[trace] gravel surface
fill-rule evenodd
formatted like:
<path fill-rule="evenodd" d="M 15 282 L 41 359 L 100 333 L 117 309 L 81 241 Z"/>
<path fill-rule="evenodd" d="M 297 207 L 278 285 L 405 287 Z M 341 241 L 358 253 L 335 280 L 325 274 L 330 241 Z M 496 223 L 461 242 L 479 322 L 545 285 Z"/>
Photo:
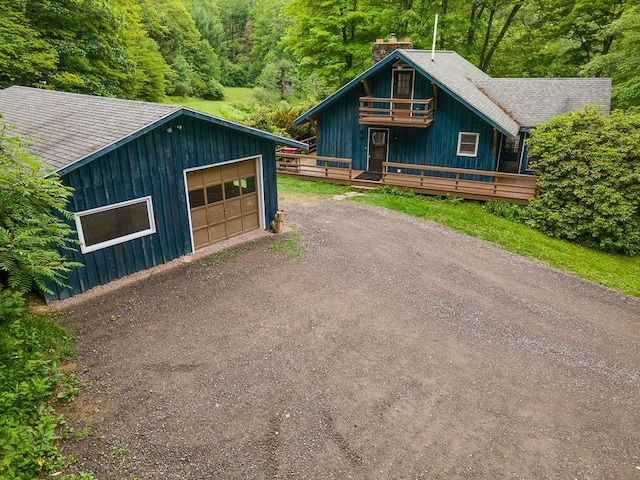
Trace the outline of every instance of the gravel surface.
<path fill-rule="evenodd" d="M 483 242 L 427 222 L 346 200 L 308 203 L 288 199 L 284 206 L 293 234 L 258 239 L 237 248 L 238 255 L 212 267 L 197 260 L 114 291 L 58 307 L 69 312 L 68 324 L 77 335 L 78 369 L 88 386 L 67 411 L 75 428 L 90 427 L 92 434 L 82 441 L 64 444 L 65 451 L 78 457 L 78 468 L 94 471 L 99 479 L 268 479 L 272 478 L 353 479 L 640 479 L 640 299 L 624 295 L 492 247 Z M 297 261 L 288 239 L 304 245 L 302 261 Z"/>

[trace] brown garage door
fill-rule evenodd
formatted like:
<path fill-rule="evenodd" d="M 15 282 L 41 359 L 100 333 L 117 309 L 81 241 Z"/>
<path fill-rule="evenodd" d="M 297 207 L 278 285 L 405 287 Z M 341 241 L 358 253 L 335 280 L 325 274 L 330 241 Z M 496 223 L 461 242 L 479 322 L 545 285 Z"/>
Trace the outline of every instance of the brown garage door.
<path fill-rule="evenodd" d="M 187 186 L 194 244 L 195 250 L 244 232 L 259 228 L 259 214 L 257 190 L 256 159 L 193 171 L 187 172 Z"/>

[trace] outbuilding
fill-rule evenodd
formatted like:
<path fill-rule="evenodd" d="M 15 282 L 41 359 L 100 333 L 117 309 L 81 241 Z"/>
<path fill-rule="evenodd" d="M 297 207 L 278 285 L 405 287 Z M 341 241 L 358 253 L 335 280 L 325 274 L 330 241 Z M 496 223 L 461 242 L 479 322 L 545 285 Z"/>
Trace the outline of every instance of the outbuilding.
<path fill-rule="evenodd" d="M 73 187 L 74 193 L 69 205 L 80 246 L 77 251 L 68 253 L 69 259 L 82 263 L 85 267 L 74 269 L 68 276 L 68 288 L 53 287 L 55 295 L 48 299 L 64 299 L 119 278 L 169 261 L 225 239 L 257 229 L 267 229 L 277 210 L 275 151 L 277 145 L 305 148 L 305 144 L 176 105 L 158 104 L 15 86 L 0 91 L 0 113 L 10 128 L 9 134 L 21 136 L 32 152 L 61 177 L 64 184 Z"/>

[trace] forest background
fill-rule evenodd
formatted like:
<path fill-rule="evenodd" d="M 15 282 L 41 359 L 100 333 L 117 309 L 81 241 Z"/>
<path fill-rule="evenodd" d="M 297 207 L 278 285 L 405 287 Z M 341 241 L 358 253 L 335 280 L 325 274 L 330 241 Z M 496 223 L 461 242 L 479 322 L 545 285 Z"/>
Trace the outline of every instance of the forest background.
<path fill-rule="evenodd" d="M 409 37 L 417 49 L 431 49 L 435 14 L 439 15 L 437 48 L 456 51 L 493 77 L 545 77 L 604 76 L 614 78 L 613 107 L 626 108 L 640 105 L 640 0 L 231 0 L 3 0 L 0 4 L 0 87 L 24 85 L 105 96 L 153 101 L 169 101 L 173 97 L 224 98 L 224 86 L 255 87 L 255 98 L 262 105 L 288 105 L 318 101 L 366 69 L 371 63 L 371 45 L 378 38 Z"/>

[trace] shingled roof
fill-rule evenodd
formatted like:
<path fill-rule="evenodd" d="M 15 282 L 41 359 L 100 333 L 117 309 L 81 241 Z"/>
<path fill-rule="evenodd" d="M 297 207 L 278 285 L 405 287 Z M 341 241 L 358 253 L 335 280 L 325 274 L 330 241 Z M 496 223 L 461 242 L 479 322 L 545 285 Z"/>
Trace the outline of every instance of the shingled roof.
<path fill-rule="evenodd" d="M 564 112 L 581 109 L 587 104 L 599 104 L 605 113 L 609 112 L 611 96 L 611 79 L 596 78 L 544 79 L 515 78 L 501 79 L 493 79 L 454 51 L 435 51 L 432 59 L 432 51 L 398 49 L 351 81 L 322 102 L 296 119 L 293 124 L 299 124 L 340 98 L 353 87 L 389 64 L 401 60 L 423 74 L 441 89 L 447 92 L 502 132 L 515 137 L 521 129 L 531 128 L 546 120 Z"/>
<path fill-rule="evenodd" d="M 455 52 L 451 51 L 437 51 L 432 62 L 432 52 L 417 50 L 402 50 L 403 56 L 415 67 L 430 76 L 439 87 L 456 97 L 477 113 L 485 117 L 498 128 L 515 137 L 519 131 L 519 125 L 501 108 L 475 86 L 474 81 L 478 81 L 490 79 L 488 75 L 479 69 Z"/>
<path fill-rule="evenodd" d="M 500 78 L 490 79 L 475 79 L 473 82 L 486 96 L 499 105 L 523 128 L 531 128 L 557 115 L 570 111 L 582 110 L 586 104 L 595 104 L 600 105 L 604 114 L 608 114 L 610 109 L 612 82 L 610 78 Z"/>
<path fill-rule="evenodd" d="M 101 97 L 18 86 L 13 86 L 0 91 L 0 112 L 11 129 L 9 133 L 21 136 L 29 144 L 29 150 L 40 157 L 45 164 L 55 171 L 62 173 L 68 170 L 70 166 L 99 153 L 105 149 L 119 144 L 181 114 L 185 114 L 266 138 L 280 144 L 306 148 L 304 144 L 206 114 L 199 113 L 181 106 Z"/>

